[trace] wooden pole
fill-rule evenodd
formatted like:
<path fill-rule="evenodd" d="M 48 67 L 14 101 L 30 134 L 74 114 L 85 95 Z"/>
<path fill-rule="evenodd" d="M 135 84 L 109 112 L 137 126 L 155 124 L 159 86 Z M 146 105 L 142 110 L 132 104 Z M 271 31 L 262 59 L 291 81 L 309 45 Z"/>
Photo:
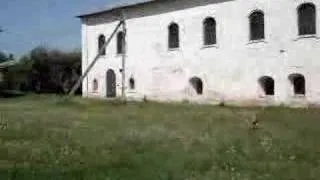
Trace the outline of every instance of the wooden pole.
<path fill-rule="evenodd" d="M 89 65 L 86 70 L 81 76 L 76 83 L 72 88 L 70 92 L 69 91 L 69 96 L 70 96 L 74 95 L 76 91 L 80 86 L 85 78 L 87 76 L 91 69 L 97 61 L 106 47 L 107 47 L 116 33 L 123 23 L 123 21 L 121 20 L 112 33 L 108 39 L 104 44 L 99 51 L 97 55 L 94 59 Z"/>
<path fill-rule="evenodd" d="M 122 57 L 122 100 L 125 101 L 126 99 L 125 87 L 126 73 L 126 62 L 127 46 L 126 42 L 127 36 L 126 22 L 125 17 L 123 11 L 122 14 L 122 21 L 123 35 L 124 37 L 122 39 L 123 50 Z"/>

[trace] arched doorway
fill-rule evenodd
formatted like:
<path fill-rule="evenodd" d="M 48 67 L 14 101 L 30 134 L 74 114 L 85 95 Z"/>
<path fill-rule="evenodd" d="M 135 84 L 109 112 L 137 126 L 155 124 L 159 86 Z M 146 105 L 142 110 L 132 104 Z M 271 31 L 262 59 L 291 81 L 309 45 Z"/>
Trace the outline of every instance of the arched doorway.
<path fill-rule="evenodd" d="M 264 77 L 259 78 L 259 83 L 265 95 L 269 96 L 273 96 L 275 93 L 274 89 L 275 85 L 274 80 L 272 77 L 266 76 L 262 76 Z"/>
<path fill-rule="evenodd" d="M 294 95 L 304 95 L 306 94 L 305 85 L 306 87 L 305 78 L 303 75 L 299 74 L 291 74 L 290 76 L 289 74 L 289 79 L 291 83 L 293 86 Z"/>
<path fill-rule="evenodd" d="M 106 74 L 106 95 L 108 98 L 112 98 L 116 97 L 116 76 L 115 72 L 111 69 L 109 69 Z"/>
<path fill-rule="evenodd" d="M 203 93 L 203 83 L 201 79 L 197 77 L 194 77 L 190 79 L 189 82 L 190 84 L 194 89 L 198 95 L 202 95 Z"/>

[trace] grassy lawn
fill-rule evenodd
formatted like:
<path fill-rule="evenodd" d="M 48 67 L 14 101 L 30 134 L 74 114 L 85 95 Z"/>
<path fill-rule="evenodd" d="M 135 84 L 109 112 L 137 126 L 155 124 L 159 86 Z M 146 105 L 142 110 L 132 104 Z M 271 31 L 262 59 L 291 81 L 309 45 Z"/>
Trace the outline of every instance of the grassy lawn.
<path fill-rule="evenodd" d="M 320 110 L 315 109 L 259 108 L 241 108 L 202 106 L 183 104 L 133 103 L 123 104 L 115 102 L 108 102 L 75 98 L 70 101 L 63 101 L 56 96 L 31 96 L 14 99 L 0 99 L 0 179 L 34 179 L 45 180 L 50 179 L 61 180 L 83 179 L 114 180 L 211 180 L 315 180 L 320 178 Z M 258 127 L 254 128 L 251 122 L 256 118 L 259 122 Z"/>

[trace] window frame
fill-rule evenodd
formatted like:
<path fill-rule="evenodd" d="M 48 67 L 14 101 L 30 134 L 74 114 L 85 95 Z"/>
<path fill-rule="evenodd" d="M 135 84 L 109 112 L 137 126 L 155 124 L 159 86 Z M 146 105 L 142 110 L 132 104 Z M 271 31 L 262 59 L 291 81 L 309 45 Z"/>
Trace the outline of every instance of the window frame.
<path fill-rule="evenodd" d="M 264 75 L 266 76 L 262 76 L 258 79 L 258 83 L 263 93 L 262 97 L 275 97 L 276 93 L 276 84 L 275 80 L 272 76 Z"/>
<path fill-rule="evenodd" d="M 296 9 L 297 25 L 297 33 L 298 37 L 307 37 L 305 38 L 312 37 L 317 37 L 318 32 L 317 23 L 317 7 L 314 3 L 310 2 L 304 2 L 300 4 L 299 4 Z M 313 25 L 312 25 L 314 29 L 314 33 L 302 33 L 301 31 L 303 27 L 301 27 L 301 14 L 300 9 L 301 11 L 302 6 L 307 6 L 305 5 L 309 5 L 313 7 L 314 12 L 313 17 L 314 15 L 314 20 Z"/>
<path fill-rule="evenodd" d="M 98 79 L 94 78 L 96 79 L 93 79 L 92 84 L 92 92 L 97 93 L 99 89 L 99 84 Z"/>
<path fill-rule="evenodd" d="M 117 34 L 116 41 L 116 53 L 117 55 L 121 55 L 125 53 L 125 42 L 124 44 L 125 39 L 125 35 L 123 31 L 119 31 Z M 120 37 L 121 34 L 121 39 Z"/>
<path fill-rule="evenodd" d="M 304 99 L 307 95 L 307 80 L 305 75 L 301 73 L 291 73 L 293 74 L 289 74 L 288 79 L 292 89 L 292 93 L 293 97 L 304 97 Z M 298 87 L 299 83 L 300 85 L 302 84 L 302 86 Z M 301 81 L 299 82 L 298 80 L 302 80 L 302 83 Z"/>
<path fill-rule="evenodd" d="M 135 78 L 131 77 L 129 79 L 129 90 L 133 91 L 136 90 L 136 83 Z"/>
<path fill-rule="evenodd" d="M 181 44 L 180 40 L 181 42 L 180 33 L 180 28 L 179 24 L 175 22 L 171 22 L 168 27 L 167 30 L 168 34 L 167 35 L 168 38 L 167 39 L 168 48 L 170 51 L 175 50 L 177 50 L 181 48 Z M 176 36 L 172 36 L 175 35 L 175 34 L 172 34 L 171 28 L 172 26 L 176 26 L 177 29 L 176 34 Z M 172 38 L 175 38 L 176 41 L 175 42 L 171 42 L 173 41 Z"/>
<path fill-rule="evenodd" d="M 248 19 L 249 31 L 249 42 L 265 42 L 266 38 L 266 33 L 265 18 L 265 14 L 263 10 L 259 9 L 255 9 L 249 13 Z M 253 22 L 254 22 L 252 18 L 253 18 L 255 13 L 257 13 L 261 14 L 263 19 L 262 24 L 258 24 L 260 27 L 260 25 L 263 26 L 261 30 L 259 26 L 256 30 L 257 31 L 263 30 L 262 33 L 262 35 L 259 34 L 259 32 L 255 32 L 253 27 Z M 254 33 L 258 34 L 254 36 Z M 258 37 L 255 37 L 256 36 Z"/>
<path fill-rule="evenodd" d="M 202 42 L 203 40 L 203 46 L 205 47 L 209 47 L 216 46 L 217 44 L 217 23 L 215 18 L 211 16 L 207 16 L 203 21 L 202 24 L 203 38 Z M 209 32 L 206 25 L 207 25 L 206 22 L 210 20 L 213 20 L 214 31 L 213 33 L 214 37 L 212 41 L 214 42 L 208 42 L 208 38 L 207 40 L 208 35 L 207 33 Z"/>
<path fill-rule="evenodd" d="M 98 37 L 98 53 L 100 53 L 100 50 L 106 42 L 106 36 L 104 34 L 100 34 Z M 103 50 L 100 55 L 103 56 L 107 55 L 106 54 L 106 48 L 104 48 L 104 52 Z M 102 37 L 103 39 L 104 40 L 101 39 Z"/>

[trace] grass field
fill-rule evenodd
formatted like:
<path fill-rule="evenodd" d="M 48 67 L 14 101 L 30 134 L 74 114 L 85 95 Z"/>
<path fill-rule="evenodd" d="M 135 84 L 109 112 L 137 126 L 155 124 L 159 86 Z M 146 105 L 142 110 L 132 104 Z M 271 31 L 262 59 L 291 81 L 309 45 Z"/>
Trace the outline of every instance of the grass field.
<path fill-rule="evenodd" d="M 317 180 L 320 176 L 320 110 L 312 109 L 262 108 L 241 108 L 202 106 L 183 104 L 160 104 L 151 102 L 122 104 L 118 102 L 106 102 L 76 98 L 69 101 L 63 101 L 57 96 L 31 96 L 14 99 L 0 99 L 0 180 L 10 179 L 67 180 L 77 179 L 118 180 L 254 180 Z M 256 128 L 251 123 L 255 118 L 260 122 Z"/>

